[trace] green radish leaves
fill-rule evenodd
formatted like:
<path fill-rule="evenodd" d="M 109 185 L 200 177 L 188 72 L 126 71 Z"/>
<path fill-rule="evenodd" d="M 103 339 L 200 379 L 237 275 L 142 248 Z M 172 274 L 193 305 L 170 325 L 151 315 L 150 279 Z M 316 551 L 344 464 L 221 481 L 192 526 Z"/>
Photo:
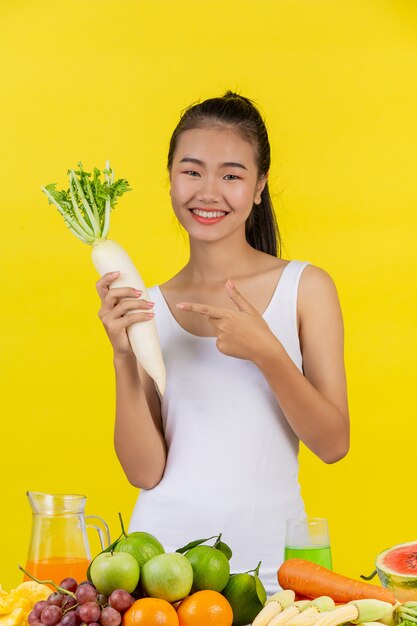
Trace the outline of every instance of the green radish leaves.
<path fill-rule="evenodd" d="M 114 180 L 114 173 L 108 164 L 102 171 L 95 167 L 92 173 L 84 170 L 80 161 L 77 170 L 68 170 L 69 186 L 68 190 L 57 190 L 55 182 L 41 188 L 47 196 L 50 204 L 54 204 L 63 217 L 73 234 L 83 241 L 90 244 L 106 237 L 109 229 L 110 212 L 115 206 L 119 198 L 125 193 L 131 190 L 126 179 Z"/>
<path fill-rule="evenodd" d="M 56 183 L 52 183 L 45 186 L 45 188 L 50 194 L 65 210 L 71 217 L 74 217 L 74 212 L 73 208 L 69 194 L 69 191 L 61 190 L 60 191 L 56 190 Z"/>

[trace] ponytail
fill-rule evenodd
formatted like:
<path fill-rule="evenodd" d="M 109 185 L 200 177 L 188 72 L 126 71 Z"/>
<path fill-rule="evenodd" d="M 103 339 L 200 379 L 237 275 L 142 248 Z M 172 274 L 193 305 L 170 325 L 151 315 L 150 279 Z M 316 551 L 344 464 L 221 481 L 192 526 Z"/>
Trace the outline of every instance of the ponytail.
<path fill-rule="evenodd" d="M 245 224 L 245 230 L 246 238 L 249 244 L 256 249 L 274 256 L 281 257 L 281 240 L 278 225 L 269 192 L 268 184 L 267 182 L 261 194 L 261 204 L 254 204 L 251 212 Z"/>

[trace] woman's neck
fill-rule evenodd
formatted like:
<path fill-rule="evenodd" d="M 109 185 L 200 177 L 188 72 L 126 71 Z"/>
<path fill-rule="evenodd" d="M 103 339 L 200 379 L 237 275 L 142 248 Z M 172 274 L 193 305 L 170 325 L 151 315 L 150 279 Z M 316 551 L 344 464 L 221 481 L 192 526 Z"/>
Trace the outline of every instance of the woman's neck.
<path fill-rule="evenodd" d="M 254 271 L 254 266 L 261 253 L 253 248 L 246 241 L 240 241 L 239 244 L 231 245 L 230 239 L 226 239 L 214 242 L 190 241 L 190 258 L 182 273 L 189 283 L 201 285 L 214 286 L 225 283 L 227 279 L 249 274 Z"/>

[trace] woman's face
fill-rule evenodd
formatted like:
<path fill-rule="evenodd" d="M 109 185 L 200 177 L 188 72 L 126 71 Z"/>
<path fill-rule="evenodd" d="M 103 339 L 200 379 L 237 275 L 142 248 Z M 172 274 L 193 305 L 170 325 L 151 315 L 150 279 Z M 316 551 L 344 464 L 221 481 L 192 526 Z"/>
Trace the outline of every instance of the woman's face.
<path fill-rule="evenodd" d="M 222 238 L 240 229 L 244 237 L 245 223 L 252 209 L 254 203 L 260 203 L 262 190 L 266 184 L 267 176 L 258 180 L 258 169 L 253 146 L 238 135 L 234 130 L 217 127 L 186 130 L 179 137 L 170 173 L 172 206 L 177 217 L 190 236 L 197 239 L 212 240 Z"/>

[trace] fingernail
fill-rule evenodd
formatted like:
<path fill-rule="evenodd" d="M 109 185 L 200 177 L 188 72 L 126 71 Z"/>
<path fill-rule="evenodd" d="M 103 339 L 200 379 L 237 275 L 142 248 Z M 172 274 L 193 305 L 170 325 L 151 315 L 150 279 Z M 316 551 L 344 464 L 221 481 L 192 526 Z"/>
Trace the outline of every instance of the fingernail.
<path fill-rule="evenodd" d="M 135 294 L 138 296 L 138 297 L 142 295 L 143 291 L 137 290 L 139 289 L 134 289 Z"/>
<path fill-rule="evenodd" d="M 115 271 L 111 272 L 111 275 L 119 275 L 120 273 L 120 271 Z"/>
<path fill-rule="evenodd" d="M 154 313 L 152 312 L 149 312 L 145 313 L 145 315 L 147 318 L 151 318 L 154 317 Z"/>
<path fill-rule="evenodd" d="M 176 308 L 183 309 L 187 308 L 186 307 L 186 305 L 184 303 L 180 303 L 176 305 Z"/>
<path fill-rule="evenodd" d="M 152 308 L 153 307 L 155 303 L 153 302 L 147 301 L 145 306 L 149 308 Z"/>
<path fill-rule="evenodd" d="M 234 285 L 230 279 L 228 279 L 227 284 L 229 288 L 234 288 Z"/>

